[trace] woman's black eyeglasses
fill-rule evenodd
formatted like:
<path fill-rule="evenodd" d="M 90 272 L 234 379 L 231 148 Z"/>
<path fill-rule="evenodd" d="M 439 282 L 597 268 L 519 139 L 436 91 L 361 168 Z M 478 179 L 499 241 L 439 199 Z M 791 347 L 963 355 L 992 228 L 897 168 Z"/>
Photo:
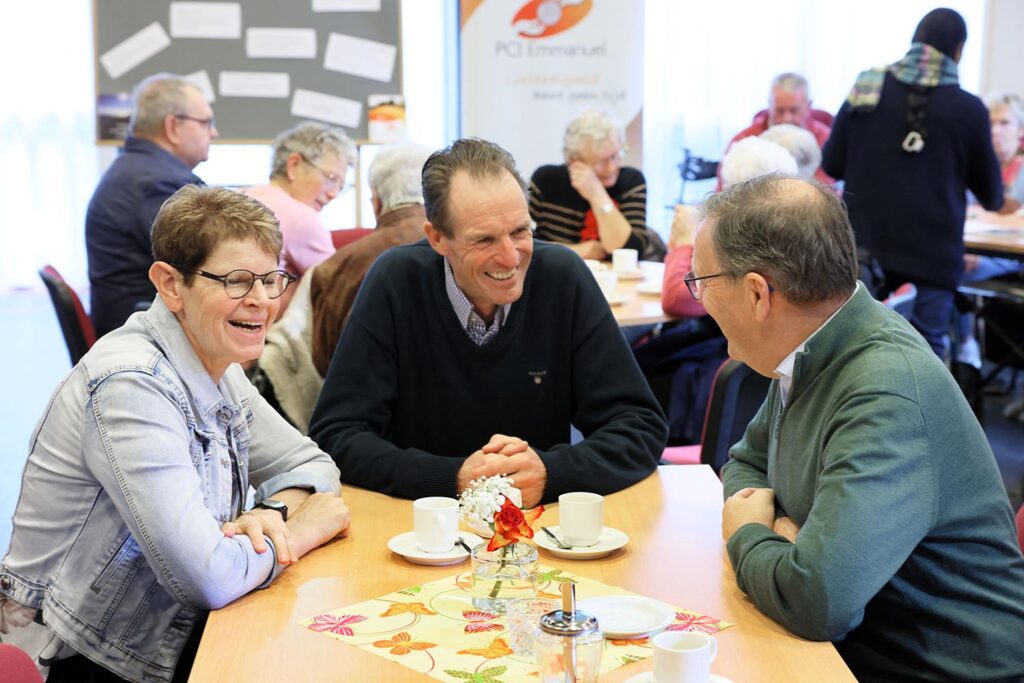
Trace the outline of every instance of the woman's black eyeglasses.
<path fill-rule="evenodd" d="M 268 298 L 273 299 L 280 297 L 297 277 L 283 270 L 276 270 L 261 274 L 244 269 L 233 270 L 223 275 L 219 275 L 200 270 L 177 269 L 182 272 L 189 272 L 222 283 L 229 298 L 240 299 L 246 296 L 251 290 L 257 280 L 261 281 Z"/>

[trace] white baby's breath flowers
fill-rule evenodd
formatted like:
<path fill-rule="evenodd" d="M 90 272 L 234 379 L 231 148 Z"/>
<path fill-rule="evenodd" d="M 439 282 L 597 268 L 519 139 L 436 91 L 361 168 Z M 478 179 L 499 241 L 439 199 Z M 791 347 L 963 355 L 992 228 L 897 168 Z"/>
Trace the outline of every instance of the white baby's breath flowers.
<path fill-rule="evenodd" d="M 493 476 L 472 480 L 460 496 L 460 517 L 475 533 L 482 537 L 488 538 L 494 535 L 493 523 L 494 516 L 500 509 L 506 496 L 517 506 L 522 507 L 521 491 L 514 487 L 514 481 L 503 475 Z"/>

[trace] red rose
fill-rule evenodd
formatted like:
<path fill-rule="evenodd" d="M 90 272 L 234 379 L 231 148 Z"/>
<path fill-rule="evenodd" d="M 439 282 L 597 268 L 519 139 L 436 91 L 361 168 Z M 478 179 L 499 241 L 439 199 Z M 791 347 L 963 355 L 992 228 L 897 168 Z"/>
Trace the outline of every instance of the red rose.
<path fill-rule="evenodd" d="M 530 524 L 538 518 L 543 511 L 543 505 L 525 513 L 508 498 L 504 497 L 503 505 L 494 518 L 494 525 L 495 533 L 488 545 L 488 550 L 493 551 L 506 545 L 517 542 L 522 538 L 532 538 L 534 534 Z"/>

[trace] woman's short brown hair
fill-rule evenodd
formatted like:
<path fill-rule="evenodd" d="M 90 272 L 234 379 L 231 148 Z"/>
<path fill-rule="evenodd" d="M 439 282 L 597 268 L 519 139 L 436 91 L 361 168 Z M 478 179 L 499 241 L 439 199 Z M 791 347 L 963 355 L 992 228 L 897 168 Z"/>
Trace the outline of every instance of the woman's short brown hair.
<path fill-rule="evenodd" d="M 262 249 L 279 260 L 282 247 L 282 239 L 277 219 L 269 209 L 257 200 L 225 188 L 186 185 L 165 201 L 154 222 L 151 239 L 154 260 L 165 262 L 183 271 L 185 283 L 191 283 L 193 271 L 198 270 L 219 244 L 229 240 L 252 240 Z"/>

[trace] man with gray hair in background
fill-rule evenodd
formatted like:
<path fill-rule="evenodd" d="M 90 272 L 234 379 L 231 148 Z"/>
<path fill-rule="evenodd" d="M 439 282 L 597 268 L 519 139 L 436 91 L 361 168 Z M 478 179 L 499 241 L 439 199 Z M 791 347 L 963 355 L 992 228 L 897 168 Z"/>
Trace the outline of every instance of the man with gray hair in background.
<path fill-rule="evenodd" d="M 766 614 L 802 638 L 832 641 L 859 681 L 1019 680 L 1024 673 L 1024 566 L 1007 495 L 986 436 L 948 370 L 908 322 L 873 298 L 857 280 L 857 261 L 852 229 L 843 202 L 822 183 L 772 174 L 732 186 L 705 202 L 705 218 L 697 233 L 692 270 L 684 279 L 692 295 L 721 326 L 731 356 L 773 380 L 766 399 L 724 467 L 723 535 L 739 588 Z"/>
<path fill-rule="evenodd" d="M 104 175 L 94 193 L 87 210 L 85 232 L 91 295 L 90 313 L 98 337 L 121 326 L 132 313 L 148 307 L 156 293 L 147 273 L 153 261 L 150 237 L 153 220 L 165 200 L 184 185 L 203 183 L 191 170 L 207 158 L 210 142 L 218 136 L 212 111 L 198 87 L 180 77 L 170 74 L 158 74 L 142 81 L 135 89 L 128 136 L 121 153 Z"/>
<path fill-rule="evenodd" d="M 421 187 L 421 172 L 430 150 L 419 145 L 405 143 L 383 149 L 376 155 L 369 169 L 368 180 L 377 227 L 373 233 L 341 248 L 313 271 L 310 293 L 313 324 L 312 347 L 313 361 L 321 377 L 325 376 L 337 343 L 350 312 L 357 292 L 369 268 L 379 255 L 393 246 L 411 243 L 423 238 L 426 218 Z"/>

